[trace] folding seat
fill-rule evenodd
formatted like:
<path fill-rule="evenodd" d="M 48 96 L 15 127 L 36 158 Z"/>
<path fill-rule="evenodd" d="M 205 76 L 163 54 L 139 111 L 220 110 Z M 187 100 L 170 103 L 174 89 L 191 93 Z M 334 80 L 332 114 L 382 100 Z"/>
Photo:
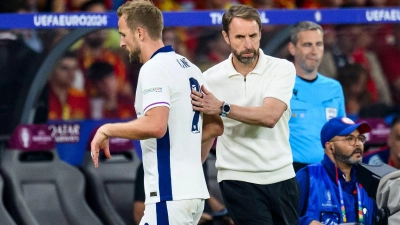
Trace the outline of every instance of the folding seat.
<path fill-rule="evenodd" d="M 112 158 L 108 160 L 101 152 L 99 159 L 99 165 L 96 169 L 93 164 L 90 152 L 90 143 L 97 129 L 95 128 L 89 138 L 87 148 L 82 165 L 82 170 L 86 176 L 86 179 L 88 183 L 87 194 L 88 203 L 105 224 L 112 225 L 130 225 L 135 224 L 133 218 L 134 185 L 136 180 L 136 172 L 140 164 L 140 160 L 137 155 L 131 140 L 119 138 L 110 138 L 110 150 Z"/>
<path fill-rule="evenodd" d="M 358 122 L 362 122 L 360 121 L 367 122 L 371 127 L 371 132 L 366 134 L 367 140 L 365 144 L 364 145 L 364 151 L 368 150 L 369 151 L 380 147 L 385 145 L 387 141 L 387 138 L 390 132 L 390 127 L 385 121 L 383 118 L 360 118 L 356 121 Z"/>
<path fill-rule="evenodd" d="M 3 203 L 3 197 L 4 185 L 2 177 L 0 176 L 0 212 L 0 224 L 3 225 L 16 225 L 16 224 L 13 220 L 6 209 L 4 204 Z"/>
<path fill-rule="evenodd" d="M 2 152 L 1 163 L 1 169 L 3 173 L 5 182 L 5 199 L 10 205 L 10 213 L 18 225 L 102 225 L 101 221 L 90 208 L 85 200 L 85 182 L 84 175 L 76 168 L 60 160 L 56 151 L 54 141 L 50 134 L 47 125 L 19 125 L 15 130 L 11 136 L 8 147 Z"/>

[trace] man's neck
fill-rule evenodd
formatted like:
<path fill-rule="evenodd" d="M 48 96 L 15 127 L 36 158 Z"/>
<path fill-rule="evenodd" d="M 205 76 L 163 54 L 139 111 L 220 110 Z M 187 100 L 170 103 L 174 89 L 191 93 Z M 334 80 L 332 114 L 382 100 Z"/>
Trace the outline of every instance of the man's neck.
<path fill-rule="evenodd" d="M 398 169 L 400 169 L 400 159 L 391 155 L 390 158 L 391 161 L 393 165 L 392 166 Z"/>
<path fill-rule="evenodd" d="M 256 59 L 250 64 L 245 64 L 241 62 L 233 55 L 232 56 L 232 61 L 233 65 L 237 72 L 238 72 L 244 76 L 245 76 L 253 70 L 256 66 L 260 56 L 258 55 Z M 259 52 L 258 54 L 260 54 Z"/>
<path fill-rule="evenodd" d="M 317 69 L 313 71 L 310 72 L 306 71 L 305 71 L 299 67 L 299 66 L 295 64 L 296 72 L 298 76 L 305 80 L 307 80 L 311 81 L 316 79 L 317 75 Z"/>
<path fill-rule="evenodd" d="M 115 109 L 118 108 L 118 101 L 117 94 L 110 94 L 112 95 L 105 96 L 105 102 L 104 107 L 109 110 Z"/>
<path fill-rule="evenodd" d="M 345 176 L 346 183 L 347 181 L 348 183 L 351 179 L 351 171 L 352 165 L 349 165 L 341 162 L 337 162 L 336 164 L 338 168 L 342 171 Z"/>
<path fill-rule="evenodd" d="M 55 95 L 60 102 L 61 104 L 65 104 L 67 102 L 68 90 L 70 88 L 63 87 L 65 86 L 60 86 L 53 83 L 50 83 L 50 86 Z"/>
<path fill-rule="evenodd" d="M 141 51 L 141 60 L 143 64 L 147 62 L 153 55 L 156 51 L 163 47 L 164 47 L 164 45 L 161 39 L 155 41 L 151 40 L 144 44 L 144 46 Z"/>

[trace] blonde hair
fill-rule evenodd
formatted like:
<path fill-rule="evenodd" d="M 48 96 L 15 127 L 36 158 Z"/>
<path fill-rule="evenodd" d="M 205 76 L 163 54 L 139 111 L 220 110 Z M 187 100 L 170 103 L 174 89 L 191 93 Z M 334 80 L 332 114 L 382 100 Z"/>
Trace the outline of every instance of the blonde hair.
<path fill-rule="evenodd" d="M 151 2 L 148 0 L 134 0 L 132 1 L 128 1 L 119 7 L 117 11 L 117 14 L 119 18 L 125 15 L 126 17 L 126 22 L 131 31 L 135 31 L 138 27 L 142 27 L 146 29 L 151 39 L 153 40 L 162 39 L 163 21 L 162 12 Z"/>

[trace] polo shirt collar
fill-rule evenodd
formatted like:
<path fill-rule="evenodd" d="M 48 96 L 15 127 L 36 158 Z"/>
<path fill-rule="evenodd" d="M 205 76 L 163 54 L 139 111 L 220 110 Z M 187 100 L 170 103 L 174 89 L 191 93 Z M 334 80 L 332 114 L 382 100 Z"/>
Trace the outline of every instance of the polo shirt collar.
<path fill-rule="evenodd" d="M 155 52 L 153 54 L 150 59 L 154 57 L 156 54 L 166 52 L 173 52 L 174 50 L 172 46 L 170 45 L 166 46 L 165 46 L 159 49 Z"/>
<path fill-rule="evenodd" d="M 266 64 L 267 62 L 267 58 L 265 54 L 263 53 L 262 49 L 259 48 L 259 56 L 258 61 L 255 67 L 249 74 L 255 74 L 262 75 L 265 69 Z M 227 74 L 229 77 L 237 75 L 240 75 L 240 73 L 236 71 L 236 70 L 233 65 L 232 60 L 233 54 L 231 53 L 228 59 L 227 66 Z"/>

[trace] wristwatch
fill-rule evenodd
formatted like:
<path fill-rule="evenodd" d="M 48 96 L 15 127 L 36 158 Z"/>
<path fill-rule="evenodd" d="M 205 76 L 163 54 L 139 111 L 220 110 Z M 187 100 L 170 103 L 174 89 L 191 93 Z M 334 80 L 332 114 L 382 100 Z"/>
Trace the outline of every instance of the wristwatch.
<path fill-rule="evenodd" d="M 221 112 L 220 116 L 225 117 L 230 113 L 231 108 L 229 103 L 225 102 L 224 101 L 221 107 Z"/>

